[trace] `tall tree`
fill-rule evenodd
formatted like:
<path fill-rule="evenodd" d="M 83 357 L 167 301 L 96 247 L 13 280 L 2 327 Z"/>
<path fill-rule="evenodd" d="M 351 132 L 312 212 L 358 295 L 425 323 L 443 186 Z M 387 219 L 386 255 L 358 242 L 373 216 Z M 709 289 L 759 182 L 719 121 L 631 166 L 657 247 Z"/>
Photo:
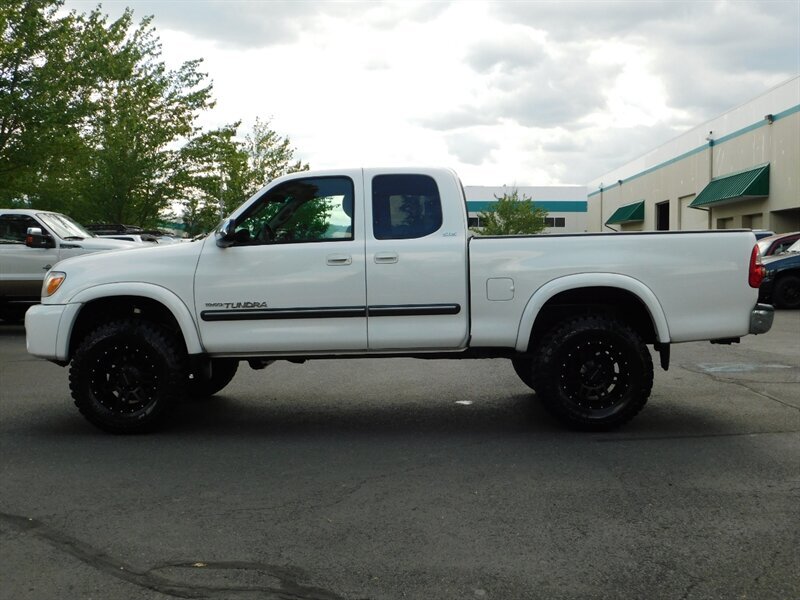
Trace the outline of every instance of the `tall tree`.
<path fill-rule="evenodd" d="M 68 179 L 72 171 L 71 158 L 79 155 L 82 144 L 80 136 L 82 124 L 92 112 L 90 97 L 93 90 L 97 66 L 104 51 L 103 44 L 97 44 L 94 17 L 84 17 L 71 13 L 65 16 L 57 16 L 62 1 L 42 0 L 4 0 L 0 5 L 0 203 L 37 201 L 51 182 Z"/>
<path fill-rule="evenodd" d="M 535 206 L 531 198 L 524 195 L 520 199 L 518 190 L 515 189 L 511 194 L 505 194 L 501 197 L 496 197 L 497 201 L 493 203 L 493 210 L 480 213 L 481 228 L 472 229 L 477 233 L 484 235 L 515 235 L 539 233 L 545 229 L 545 219 L 548 214 L 546 210 Z"/>
<path fill-rule="evenodd" d="M 208 231 L 218 224 L 221 215 L 230 214 L 247 198 L 270 181 L 288 173 L 309 170 L 308 164 L 294 158 L 295 152 L 288 137 L 282 136 L 273 130 L 270 123 L 257 118 L 253 127 L 241 140 L 236 135 L 242 124 L 238 122 L 216 130 L 198 135 L 183 148 L 181 153 L 186 165 L 181 181 L 184 195 L 183 219 L 190 235 Z"/>
<path fill-rule="evenodd" d="M 195 122 L 200 112 L 212 107 L 211 86 L 199 70 L 200 60 L 188 61 L 172 72 L 162 62 L 159 41 L 148 17 L 135 27 L 129 9 L 117 20 L 109 21 L 99 8 L 85 15 L 74 12 L 60 17 L 61 0 L 6 0 L 0 9 L 0 201 L 22 201 L 33 206 L 62 210 L 82 221 L 98 220 L 153 225 L 178 193 L 174 180 L 181 167 L 176 147 L 197 133 Z"/>
<path fill-rule="evenodd" d="M 194 123 L 200 112 L 213 106 L 210 84 L 204 83 L 205 75 L 199 72 L 199 60 L 188 61 L 174 71 L 167 70 L 161 58 L 160 46 L 149 18 L 145 18 L 138 27 L 132 28 L 131 13 L 127 10 L 121 18 L 109 27 L 109 32 L 124 32 L 124 36 L 113 40 L 109 48 L 108 68 L 99 79 L 94 101 L 93 120 L 87 126 L 84 136 L 91 159 L 82 191 L 84 214 L 91 214 L 92 219 L 153 226 L 170 206 L 178 191 L 177 179 L 182 168 L 181 153 L 176 150 L 176 145 L 195 135 L 198 130 Z"/>

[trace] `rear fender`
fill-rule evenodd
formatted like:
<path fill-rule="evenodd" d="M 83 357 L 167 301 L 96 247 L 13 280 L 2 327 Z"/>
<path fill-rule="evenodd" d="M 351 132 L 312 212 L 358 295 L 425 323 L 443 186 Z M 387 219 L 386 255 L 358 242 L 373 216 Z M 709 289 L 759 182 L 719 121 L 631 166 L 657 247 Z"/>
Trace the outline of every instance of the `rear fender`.
<path fill-rule="evenodd" d="M 614 273 L 583 273 L 563 277 L 552 280 L 538 289 L 529 300 L 523 313 L 520 321 L 516 343 L 516 351 L 521 352 L 527 351 L 531 333 L 538 314 L 548 301 L 560 293 L 579 288 L 594 287 L 616 288 L 630 292 L 638 298 L 648 311 L 660 343 L 668 344 L 670 340 L 669 330 L 667 320 L 659 301 L 651 289 L 638 280 L 628 276 Z"/>

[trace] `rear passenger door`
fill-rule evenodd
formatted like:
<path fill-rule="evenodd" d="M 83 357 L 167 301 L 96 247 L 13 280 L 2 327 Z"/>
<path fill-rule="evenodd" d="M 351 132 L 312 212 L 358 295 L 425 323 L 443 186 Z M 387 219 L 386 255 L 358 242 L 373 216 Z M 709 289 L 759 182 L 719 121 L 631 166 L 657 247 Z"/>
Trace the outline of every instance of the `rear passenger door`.
<path fill-rule="evenodd" d="M 443 171 L 423 171 L 385 172 L 366 168 L 364 175 L 368 232 L 366 247 L 368 342 L 370 351 L 455 349 L 467 345 L 469 319 L 466 244 L 466 225 L 460 185 L 454 175 Z"/>

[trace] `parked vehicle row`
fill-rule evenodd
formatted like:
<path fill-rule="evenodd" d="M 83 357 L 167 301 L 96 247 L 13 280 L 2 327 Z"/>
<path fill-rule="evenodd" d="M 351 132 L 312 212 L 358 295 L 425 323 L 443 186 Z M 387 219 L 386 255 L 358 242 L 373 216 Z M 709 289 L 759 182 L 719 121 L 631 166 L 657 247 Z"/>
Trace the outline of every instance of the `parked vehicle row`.
<path fill-rule="evenodd" d="M 778 308 L 795 309 L 800 308 L 800 238 L 781 253 L 766 257 L 761 260 L 765 270 L 765 275 L 759 290 L 759 301 L 772 304 Z"/>

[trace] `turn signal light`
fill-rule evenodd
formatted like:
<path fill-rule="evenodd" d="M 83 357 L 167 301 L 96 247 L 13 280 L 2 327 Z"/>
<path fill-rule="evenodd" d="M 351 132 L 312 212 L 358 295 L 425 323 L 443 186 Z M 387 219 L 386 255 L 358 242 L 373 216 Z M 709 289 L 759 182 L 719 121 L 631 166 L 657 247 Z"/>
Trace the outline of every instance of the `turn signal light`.
<path fill-rule="evenodd" d="M 765 275 L 765 268 L 761 262 L 761 258 L 757 244 L 753 249 L 751 255 L 749 269 L 749 276 L 748 281 L 750 286 L 754 288 L 759 288 Z"/>
<path fill-rule="evenodd" d="M 52 295 L 57 291 L 64 281 L 66 277 L 66 273 L 62 272 L 51 271 L 46 277 L 43 284 L 42 293 L 42 297 L 47 297 Z"/>

